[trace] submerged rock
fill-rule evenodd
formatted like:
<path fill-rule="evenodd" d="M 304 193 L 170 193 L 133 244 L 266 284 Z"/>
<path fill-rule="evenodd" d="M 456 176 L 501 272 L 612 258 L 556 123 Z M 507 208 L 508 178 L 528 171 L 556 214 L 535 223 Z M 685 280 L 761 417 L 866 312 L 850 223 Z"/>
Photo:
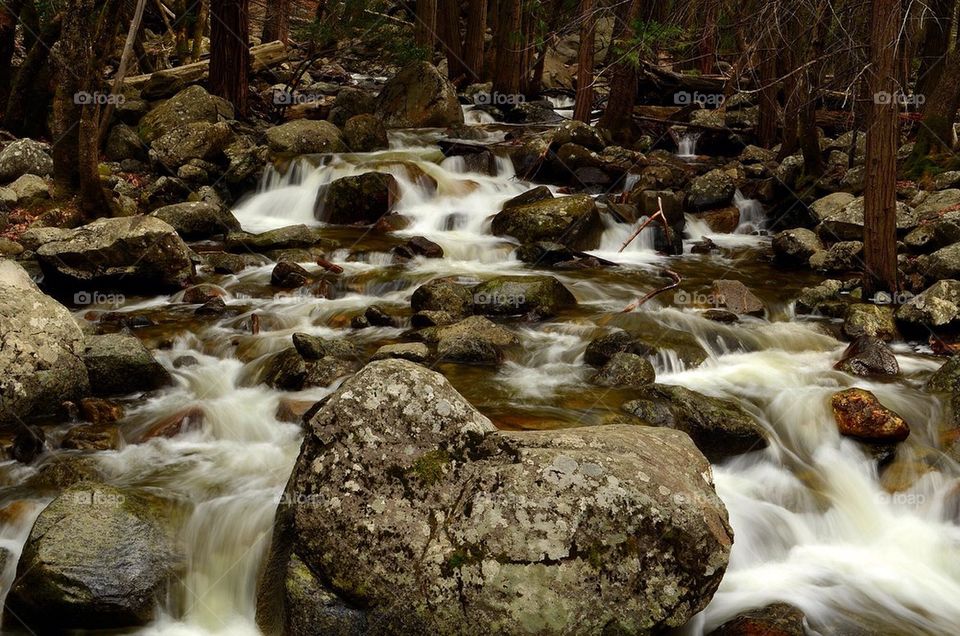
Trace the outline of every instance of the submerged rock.
<path fill-rule="evenodd" d="M 721 461 L 735 455 L 767 448 L 768 442 L 765 429 L 734 401 L 704 395 L 681 386 L 654 384 L 638 389 L 638 399 L 623 404 L 623 410 L 651 425 L 676 429 L 687 433 L 705 456 L 713 462 Z"/>
<path fill-rule="evenodd" d="M 5 424 L 25 419 L 37 414 L 49 414 L 64 401 L 78 399 L 89 390 L 88 374 L 83 362 L 83 333 L 67 309 L 40 291 L 23 268 L 10 260 L 0 259 L 0 382 L 0 423 Z"/>
<path fill-rule="evenodd" d="M 352 608 L 338 625 L 339 634 L 389 623 L 405 633 L 480 634 L 648 632 L 682 625 L 709 602 L 725 570 L 732 538 L 725 511 L 712 486 L 708 464 L 685 435 L 676 431 L 621 425 L 543 432 L 500 433 L 438 374 L 410 362 L 394 360 L 371 363 L 330 398 L 307 424 L 306 439 L 286 492 L 293 502 L 305 497 L 309 504 L 282 508 L 259 595 L 258 623 L 267 633 L 316 630 L 309 613 L 331 607 Z"/>
<path fill-rule="evenodd" d="M 901 416 L 882 405 L 872 392 L 858 388 L 852 388 L 834 394 L 831 401 L 834 414 L 840 433 L 863 441 L 883 443 L 903 441 L 910 435 L 910 428 Z"/>
<path fill-rule="evenodd" d="M 530 243 L 542 241 L 559 243 L 567 247 L 582 251 L 596 249 L 600 244 L 600 238 L 603 232 L 603 224 L 594 199 L 586 195 L 576 195 L 567 197 L 548 198 L 524 204 L 511 204 L 496 215 L 492 223 L 492 230 L 495 235 L 514 237 L 522 243 Z"/>
<path fill-rule="evenodd" d="M 21 623 L 38 634 L 61 630 L 127 628 L 145 625 L 153 619 L 167 592 L 167 586 L 180 572 L 184 560 L 176 545 L 175 534 L 165 504 L 154 497 L 94 482 L 82 482 L 62 493 L 40 514 L 28 538 L 18 565 L 17 578 L 8 596 L 5 617 L 8 624 Z"/>
<path fill-rule="evenodd" d="M 726 279 L 714 281 L 713 290 L 719 306 L 739 315 L 749 315 L 762 316 L 765 312 L 765 307 L 762 301 L 740 281 Z"/>

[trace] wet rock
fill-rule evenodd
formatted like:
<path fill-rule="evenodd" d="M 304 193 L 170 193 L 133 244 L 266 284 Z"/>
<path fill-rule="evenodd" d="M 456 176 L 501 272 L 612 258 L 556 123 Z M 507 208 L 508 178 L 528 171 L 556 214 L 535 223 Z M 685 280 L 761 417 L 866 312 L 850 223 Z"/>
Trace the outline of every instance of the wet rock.
<path fill-rule="evenodd" d="M 805 636 L 807 632 L 805 625 L 805 615 L 797 608 L 785 603 L 776 603 L 765 607 L 744 612 L 726 622 L 717 629 L 709 633 L 709 636 Z"/>
<path fill-rule="evenodd" d="M 888 345 L 881 339 L 871 336 L 860 336 L 849 345 L 834 368 L 850 374 L 860 376 L 894 376 L 899 374 L 900 368 L 896 357 Z"/>
<path fill-rule="evenodd" d="M 413 312 L 435 311 L 444 312 L 454 318 L 458 318 L 469 315 L 473 312 L 474 297 L 470 287 L 457 283 L 453 278 L 439 278 L 422 285 L 413 292 L 411 299 L 411 304 Z"/>
<path fill-rule="evenodd" d="M 191 160 L 213 160 L 222 155 L 223 151 L 233 138 L 233 131 L 226 122 L 213 123 L 197 122 L 177 128 L 153 141 L 149 153 L 151 158 L 173 172 Z"/>
<path fill-rule="evenodd" d="M 456 319 L 448 313 L 444 311 L 438 311 L 426 310 L 414 313 L 411 317 L 411 324 L 413 328 L 418 329 L 447 325 L 454 323 Z"/>
<path fill-rule="evenodd" d="M 623 388 L 635 388 L 645 386 L 655 381 L 655 371 L 652 365 L 647 359 L 632 353 L 619 352 L 614 354 L 598 373 L 593 377 L 592 382 L 600 386 Z"/>
<path fill-rule="evenodd" d="M 376 96 L 361 89 L 350 87 L 343 87 L 337 95 L 331 107 L 329 119 L 333 124 L 339 127 L 345 126 L 346 122 L 355 116 L 374 113 L 376 106 Z"/>
<path fill-rule="evenodd" d="M 860 197 L 851 201 L 841 208 L 831 208 L 827 214 L 816 214 L 821 222 L 817 229 L 818 235 L 826 241 L 863 241 L 864 213 L 864 198 Z M 897 203 L 896 223 L 897 229 L 903 234 L 918 225 L 920 217 L 918 213 L 902 202 Z M 817 209 L 811 206 L 811 211 Z"/>
<path fill-rule="evenodd" d="M 358 363 L 352 360 L 330 357 L 325 357 L 318 360 L 309 360 L 302 356 L 296 348 L 291 347 L 271 356 L 262 372 L 262 382 L 275 389 L 286 391 L 298 391 L 312 387 L 327 387 L 339 378 L 353 373 L 358 367 Z"/>
<path fill-rule="evenodd" d="M 390 315 L 382 306 L 377 305 L 373 305 L 366 308 L 363 315 L 367 325 L 377 327 L 382 327 L 395 328 L 399 325 L 397 319 Z"/>
<path fill-rule="evenodd" d="M 727 324 L 731 324 L 739 322 L 739 317 L 736 313 L 722 309 L 715 309 L 708 309 L 702 312 L 702 316 L 706 319 L 719 323 Z"/>
<path fill-rule="evenodd" d="M 512 198 L 503 204 L 502 209 L 505 210 L 511 208 L 524 206 L 554 198 L 552 191 L 546 186 L 538 186 Z"/>
<path fill-rule="evenodd" d="M 276 229 L 259 234 L 251 234 L 243 232 L 237 232 L 229 234 L 226 241 L 227 250 L 248 252 L 245 256 L 249 257 L 249 251 L 262 252 L 311 247 L 320 243 L 324 240 L 324 229 L 302 225 L 295 225 Z"/>
<path fill-rule="evenodd" d="M 925 274 L 929 280 L 955 279 L 960 278 L 960 242 L 943 248 L 931 254 L 927 263 Z"/>
<path fill-rule="evenodd" d="M 197 316 L 222 316 L 228 313 L 229 310 L 223 298 L 214 298 L 204 303 L 193 312 Z"/>
<path fill-rule="evenodd" d="M 347 149 L 352 152 L 371 152 L 389 148 L 389 142 L 386 129 L 381 121 L 372 114 L 362 114 L 351 118 L 345 124 L 343 130 L 343 137 Z"/>
<path fill-rule="evenodd" d="M 265 259 L 249 254 L 245 255 L 226 253 L 228 252 L 211 252 L 202 255 L 205 265 L 218 274 L 238 274 L 248 267 L 254 267 L 264 264 Z"/>
<path fill-rule="evenodd" d="M 41 427 L 20 424 L 14 437 L 10 453 L 10 456 L 16 461 L 25 464 L 30 464 L 46 452 L 46 435 Z"/>
<path fill-rule="evenodd" d="M 734 233 L 740 222 L 740 212 L 738 208 L 731 206 L 720 209 L 711 210 L 694 214 L 695 217 L 707 224 L 711 231 L 717 233 Z"/>
<path fill-rule="evenodd" d="M 84 342 L 83 361 L 90 377 L 90 387 L 94 394 L 99 396 L 118 395 L 159 389 L 172 383 L 172 379 L 169 373 L 151 354 L 137 337 L 120 334 L 87 336 Z"/>
<path fill-rule="evenodd" d="M 83 398 L 80 402 L 80 413 L 84 420 L 95 425 L 112 424 L 121 420 L 124 416 L 124 410 L 123 406 L 115 402 L 98 398 Z"/>
<path fill-rule="evenodd" d="M 733 199 L 736 188 L 733 178 L 722 170 L 716 169 L 693 179 L 689 184 L 687 201 L 692 208 L 701 210 L 729 205 Z"/>
<path fill-rule="evenodd" d="M 3 371 L 0 381 L 0 423 L 4 424 L 51 412 L 64 400 L 74 400 L 89 391 L 89 381 L 83 362 L 83 334 L 67 309 L 40 291 L 23 268 L 12 261 L 0 258 L 0 367 Z"/>
<path fill-rule="evenodd" d="M 734 280 L 718 280 L 713 282 L 713 292 L 719 305 L 736 314 L 762 316 L 765 312 L 765 307 L 762 301 L 745 286 L 742 282 Z"/>
<path fill-rule="evenodd" d="M 136 441 L 143 442 L 157 438 L 174 438 L 179 435 L 202 430 L 206 415 L 202 407 L 192 406 L 181 410 L 173 414 L 151 423 L 147 430 L 141 433 Z"/>
<path fill-rule="evenodd" d="M 83 482 L 62 493 L 39 516 L 28 538 L 18 565 L 18 575 L 8 598 L 5 618 L 10 623 L 23 622 L 29 629 L 42 633 L 61 630 L 126 628 L 144 625 L 153 619 L 157 608 L 167 592 L 167 585 L 181 572 L 183 557 L 176 546 L 175 532 L 162 503 L 150 496 L 93 482 Z"/>
<path fill-rule="evenodd" d="M 92 424 L 76 426 L 68 431 L 61 442 L 61 447 L 68 450 L 97 451 L 115 450 L 120 447 L 121 439 L 118 427 L 113 424 L 92 425 Z"/>
<path fill-rule="evenodd" d="M 675 429 L 687 433 L 705 456 L 712 462 L 719 462 L 733 456 L 766 448 L 768 444 L 766 433 L 763 427 L 734 401 L 707 396 L 680 386 L 654 384 L 638 388 L 638 398 L 623 405 L 624 411 L 639 418 L 650 425 Z"/>
<path fill-rule="evenodd" d="M 948 360 L 931 376 L 926 385 L 927 390 L 932 392 L 947 393 L 951 393 L 955 391 L 960 384 L 960 356 L 953 356 Z"/>
<path fill-rule="evenodd" d="M 551 267 L 560 263 L 568 262 L 577 259 L 576 253 L 565 246 L 557 243 L 547 242 L 539 242 L 526 244 L 517 249 L 517 258 L 526 263 L 533 265 L 541 265 L 547 267 Z"/>
<path fill-rule="evenodd" d="M 877 305 L 862 303 L 855 303 L 847 306 L 843 328 L 844 334 L 851 338 L 857 338 L 861 336 L 870 336 L 879 338 L 886 341 L 897 339 L 898 333 L 896 326 L 893 307 L 886 305 Z"/>
<path fill-rule="evenodd" d="M 584 359 L 587 364 L 597 367 L 603 367 L 618 353 L 625 352 L 643 356 L 649 355 L 654 352 L 652 348 L 626 331 L 617 331 L 598 337 L 589 343 L 584 354 Z"/>
<path fill-rule="evenodd" d="M 292 501 L 309 494 L 317 505 L 284 507 L 278 519 L 278 528 L 259 591 L 258 623 L 265 629 L 292 614 L 329 605 L 310 594 L 307 608 L 290 607 L 299 597 L 290 594 L 290 565 L 295 554 L 329 593 L 361 610 L 368 621 L 393 625 L 405 633 L 460 633 L 540 631 L 559 633 L 614 631 L 642 633 L 681 625 L 708 603 L 725 569 L 732 537 L 723 507 L 712 488 L 709 466 L 686 436 L 676 431 L 623 425 L 544 432 L 501 433 L 458 394 L 442 376 L 407 361 L 391 360 L 370 364 L 329 399 L 307 425 L 307 437 L 287 489 Z M 542 623 L 544 606 L 550 606 L 549 624 Z M 601 594 L 595 581 L 606 581 Z"/>
<path fill-rule="evenodd" d="M 211 300 L 224 297 L 227 293 L 223 288 L 213 284 L 207 283 L 193 286 L 185 290 L 182 297 L 182 302 L 186 304 L 203 304 Z"/>
<path fill-rule="evenodd" d="M 400 196 L 399 184 L 394 176 L 384 173 L 370 172 L 361 175 L 337 179 L 319 193 L 315 213 L 317 219 L 328 223 L 343 225 L 358 224 L 371 225 L 390 213 Z"/>
<path fill-rule="evenodd" d="M 834 394 L 831 400 L 834 415 L 841 434 L 869 442 L 899 442 L 904 440 L 910 435 L 910 428 L 901 416 L 882 405 L 872 392 L 858 388 L 852 388 Z"/>
<path fill-rule="evenodd" d="M 519 339 L 512 331 L 481 316 L 472 316 L 454 324 L 424 329 L 417 334 L 419 338 L 428 343 L 438 343 L 444 339 L 457 338 L 466 336 L 484 339 L 498 347 L 506 347 L 519 344 Z"/>
<path fill-rule="evenodd" d="M 820 311 L 821 306 L 829 302 L 838 299 L 843 288 L 843 282 L 833 279 L 828 279 L 819 285 L 812 287 L 804 288 L 797 300 L 797 308 L 802 312 L 811 313 L 809 312 Z"/>
<path fill-rule="evenodd" d="M 401 259 L 412 259 L 418 256 L 426 258 L 442 258 L 444 254 L 443 248 L 436 243 L 423 237 L 418 236 L 410 239 L 405 243 L 394 248 L 394 254 Z"/>
<path fill-rule="evenodd" d="M 482 315 L 507 316 L 526 315 L 538 318 L 544 318 L 556 315 L 559 311 L 577 305 L 576 299 L 560 281 L 550 276 L 501 276 L 476 285 L 472 290 L 474 313 Z"/>
<path fill-rule="evenodd" d="M 297 263 L 286 261 L 280 261 L 274 268 L 271 274 L 271 285 L 289 289 L 301 287 L 309 283 L 312 278 L 309 272 Z"/>
<path fill-rule="evenodd" d="M 277 153 L 296 155 L 345 152 L 346 148 L 340 130 L 331 123 L 324 121 L 300 119 L 291 121 L 268 129 L 265 134 L 270 150 Z"/>
<path fill-rule="evenodd" d="M 527 204 L 513 204 L 505 208 L 494 217 L 492 224 L 493 234 L 500 236 L 511 236 L 523 243 L 543 241 L 559 243 L 576 250 L 587 251 L 598 248 L 604 227 L 595 201 L 587 195 L 574 195 L 574 196 L 545 199 Z"/>
<path fill-rule="evenodd" d="M 559 148 L 567 144 L 572 143 L 596 152 L 602 151 L 607 145 L 599 131 L 595 128 L 583 122 L 574 120 L 569 120 L 560 125 L 553 133 L 552 138 L 552 147 Z"/>
<path fill-rule="evenodd" d="M 464 117 L 454 86 L 435 67 L 427 62 L 415 62 L 401 69 L 397 75 L 387 82 L 377 99 L 375 112 L 387 128 L 446 127 L 464 123 Z"/>
<path fill-rule="evenodd" d="M 360 353 L 353 344 L 344 339 L 337 339 L 333 340 L 321 338 L 303 333 L 295 333 L 292 337 L 293 344 L 298 353 L 307 360 L 318 360 L 329 357 L 347 360 L 354 360 L 359 359 Z"/>
<path fill-rule="evenodd" d="M 503 351 L 495 344 L 480 336 L 471 334 L 455 335 L 440 339 L 437 348 L 438 358 L 445 362 L 451 362 L 472 364 L 495 365 L 503 361 Z"/>
<path fill-rule="evenodd" d="M 133 159 L 143 161 L 147 159 L 147 147 L 134 130 L 125 124 L 121 123 L 111 127 L 105 146 L 105 154 L 108 160 L 118 162 L 128 159 Z"/>
<path fill-rule="evenodd" d="M 7 144 L 0 152 L 0 183 L 9 183 L 26 174 L 45 176 L 52 174 L 53 170 L 53 161 L 49 153 L 49 147 L 31 139 L 23 138 Z"/>
<path fill-rule="evenodd" d="M 381 347 L 376 351 L 371 360 L 375 361 L 389 359 L 402 359 L 417 363 L 421 363 L 425 362 L 429 359 L 430 353 L 429 349 L 424 343 L 400 343 L 402 344 L 386 345 Z"/>
<path fill-rule="evenodd" d="M 58 238 L 39 247 L 37 253 L 42 270 L 54 283 L 77 289 L 133 288 L 142 293 L 181 288 L 193 274 L 193 263 L 188 249 L 173 227 L 159 219 L 147 216 L 136 216 L 124 218 L 105 218 L 64 233 Z"/>
<path fill-rule="evenodd" d="M 198 85 L 193 85 L 181 91 L 171 98 L 159 104 L 141 119 L 137 129 L 141 139 L 149 143 L 177 129 L 192 123 L 202 122 L 213 124 L 219 121 L 234 119 L 234 110 L 232 104 L 224 99 L 210 95 L 204 88 Z"/>
<path fill-rule="evenodd" d="M 170 225 L 186 240 L 203 240 L 241 230 L 240 224 L 229 209 L 222 205 L 204 202 L 188 202 L 163 207 L 154 211 L 151 216 L 158 218 Z"/>
<path fill-rule="evenodd" d="M 960 318 L 960 281 L 954 280 L 940 280 L 927 289 L 899 307 L 896 312 L 896 319 L 909 327 L 918 327 L 927 326 L 936 327 L 948 325 Z"/>
<path fill-rule="evenodd" d="M 863 266 L 862 256 L 863 252 L 863 243 L 859 241 L 846 241 L 836 243 L 828 249 L 817 252 L 810 257 L 809 264 L 812 269 L 824 272 L 838 272 L 856 270 L 861 270 Z"/>
<path fill-rule="evenodd" d="M 816 253 L 825 249 L 823 244 L 819 237 L 811 230 L 803 228 L 797 228 L 790 230 L 786 230 L 775 235 L 772 244 L 775 256 L 779 262 L 792 265 L 807 265 L 811 256 Z"/>

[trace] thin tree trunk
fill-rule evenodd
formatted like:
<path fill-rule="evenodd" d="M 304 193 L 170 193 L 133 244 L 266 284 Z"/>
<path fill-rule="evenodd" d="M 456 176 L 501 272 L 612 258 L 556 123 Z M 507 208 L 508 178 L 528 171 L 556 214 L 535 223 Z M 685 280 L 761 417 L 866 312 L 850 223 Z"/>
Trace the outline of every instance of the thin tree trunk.
<path fill-rule="evenodd" d="M 631 0 L 620 19 L 618 33 L 614 40 L 614 45 L 618 47 L 617 56 L 610 82 L 611 88 L 606 109 L 597 127 L 604 129 L 615 141 L 632 141 L 633 127 L 632 116 L 637 94 L 638 84 L 637 70 L 627 57 L 627 42 L 633 34 L 633 26 L 642 10 L 643 0 Z"/>
<path fill-rule="evenodd" d="M 123 80 L 127 74 L 134 47 L 134 43 L 140 30 L 141 23 L 145 7 L 146 0 L 138 0 L 121 56 L 120 62 L 112 85 L 111 96 L 115 98 L 120 94 Z M 101 145 L 106 136 L 114 110 L 114 98 L 107 103 L 98 127 L 98 147 Z"/>
<path fill-rule="evenodd" d="M 287 44 L 289 38 L 290 17 L 291 9 L 291 0 L 267 0 L 266 5 L 266 11 L 262 34 L 262 40 L 264 43 L 279 40 Z"/>
<path fill-rule="evenodd" d="M 580 7 L 580 17 L 581 21 L 576 98 L 575 102 L 574 119 L 590 124 L 593 107 L 593 90 L 595 51 L 596 27 L 596 0 L 581 0 Z"/>
<path fill-rule="evenodd" d="M 487 11 L 487 0 L 471 0 L 468 4 L 467 22 L 464 52 L 464 59 L 470 82 L 480 82 L 484 76 L 484 57 Z"/>
<path fill-rule="evenodd" d="M 203 51 L 203 38 L 207 30 L 209 19 L 209 0 L 199 0 L 197 7 L 197 14 L 192 37 L 192 46 L 191 57 L 193 62 L 200 61 Z"/>
<path fill-rule="evenodd" d="M 15 46 L 16 30 L 20 12 L 23 4 L 22 0 L 14 0 L 5 4 L 0 1 L 0 105 L 5 104 L 9 96 L 12 71 L 11 65 Z"/>
<path fill-rule="evenodd" d="M 699 45 L 699 70 L 704 74 L 709 74 L 713 72 L 716 60 L 717 48 L 717 19 L 720 9 L 718 0 L 706 0 L 704 10 L 704 26 Z"/>
<path fill-rule="evenodd" d="M 493 89 L 494 93 L 509 96 L 515 96 L 520 94 L 523 74 L 522 63 L 523 58 L 521 49 L 523 42 L 521 0 L 499 0 L 499 23 L 496 32 L 497 36 L 496 45 L 497 56 L 494 70 Z"/>
<path fill-rule="evenodd" d="M 2 127 L 17 135 L 28 136 L 38 132 L 31 124 L 28 112 L 38 113 L 42 114 L 47 112 L 50 101 L 50 94 L 45 82 L 38 82 L 38 78 L 43 77 L 48 64 L 51 48 L 60 36 L 62 23 L 61 16 L 57 15 L 45 25 L 21 65 L 11 88 L 5 109 Z M 33 108 L 28 111 L 28 104 L 32 104 Z"/>
<path fill-rule="evenodd" d="M 898 105 L 895 96 L 898 84 L 896 80 L 900 25 L 902 18 L 902 0 L 873 0 L 871 20 L 871 62 L 868 72 L 870 93 L 873 98 L 868 123 L 866 150 L 864 245 L 865 265 L 864 288 L 867 295 L 872 296 L 878 292 L 897 292 L 896 223 L 896 156 L 898 144 Z"/>
<path fill-rule="evenodd" d="M 210 88 L 212 93 L 230 101 L 234 106 L 238 116 L 245 117 L 248 112 L 248 92 L 250 67 L 249 44 L 249 0 L 212 0 L 211 9 L 211 57 L 209 77 Z"/>
<path fill-rule="evenodd" d="M 428 60 L 432 61 L 437 39 L 437 19 L 438 13 L 437 8 L 437 0 L 418 0 L 416 4 L 415 40 L 417 47 L 426 51 Z"/>
<path fill-rule="evenodd" d="M 463 52 L 463 41 L 460 29 L 460 0 L 439 0 L 438 14 L 439 32 L 448 66 L 448 78 L 457 85 L 462 85 L 469 80 L 469 75 L 464 63 Z"/>

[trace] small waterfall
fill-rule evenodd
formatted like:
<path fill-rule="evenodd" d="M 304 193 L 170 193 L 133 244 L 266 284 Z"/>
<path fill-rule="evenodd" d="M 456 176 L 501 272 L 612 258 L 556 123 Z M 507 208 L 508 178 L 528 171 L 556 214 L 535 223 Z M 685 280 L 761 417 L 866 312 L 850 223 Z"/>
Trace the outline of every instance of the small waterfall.
<path fill-rule="evenodd" d="M 766 213 L 763 205 L 760 201 L 753 199 L 747 199 L 739 189 L 737 189 L 734 196 L 734 204 L 738 209 L 740 213 L 740 221 L 736 231 L 739 234 L 754 234 L 763 232 L 766 219 Z"/>
<path fill-rule="evenodd" d="M 687 131 L 677 134 L 671 130 L 671 134 L 673 135 L 678 147 L 677 156 L 684 159 L 691 159 L 696 157 L 696 147 L 702 133 L 693 131 Z"/>

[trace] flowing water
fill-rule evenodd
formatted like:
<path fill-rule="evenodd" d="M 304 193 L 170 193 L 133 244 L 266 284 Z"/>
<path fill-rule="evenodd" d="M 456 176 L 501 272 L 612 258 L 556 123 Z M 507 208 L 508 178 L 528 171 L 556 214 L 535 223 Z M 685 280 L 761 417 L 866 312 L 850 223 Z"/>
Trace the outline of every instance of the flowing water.
<path fill-rule="evenodd" d="M 920 388 L 939 361 L 902 345 L 897 351 L 904 377 L 898 382 L 870 382 L 831 369 L 845 345 L 834 336 L 836 324 L 797 316 L 790 302 L 801 288 L 817 281 L 809 275 L 776 271 L 761 257 L 769 239 L 755 235 L 714 235 L 696 222 L 687 226 L 689 243 L 708 235 L 723 248 L 721 254 L 665 258 L 654 253 L 651 233 L 644 232 L 621 254 L 620 247 L 636 228 L 608 221 L 597 255 L 621 265 L 607 269 L 551 271 L 575 294 L 580 306 L 547 322 L 515 327 L 523 343 L 500 369 L 447 365 L 438 367 L 469 400 L 503 429 L 539 429 L 602 423 L 618 411 L 630 392 L 592 387 L 583 357 L 587 342 L 615 326 L 638 326 L 656 333 L 685 332 L 709 353 L 706 363 L 693 369 L 671 351 L 653 357 L 659 381 L 737 400 L 769 430 L 771 447 L 715 466 L 718 491 L 728 508 L 736 537 L 729 570 L 712 604 L 681 632 L 700 635 L 744 610 L 783 600 L 804 610 L 812 628 L 826 634 L 850 626 L 882 634 L 955 634 L 960 623 L 960 535 L 956 503 L 960 468 L 940 452 L 940 431 L 947 418 L 939 403 Z M 276 294 L 269 284 L 271 265 L 253 266 L 236 275 L 208 276 L 225 290 L 231 317 L 201 320 L 174 298 L 129 298 L 123 307 L 85 308 L 76 318 L 94 322 L 107 310 L 152 318 L 154 325 L 137 331 L 176 378 L 176 385 L 151 396 L 128 398 L 124 448 L 92 455 L 110 483 L 159 491 L 185 505 L 180 535 L 187 552 L 186 572 L 160 603 L 159 618 L 143 634 L 254 634 L 256 574 L 270 540 L 271 524 L 283 490 L 300 445 L 300 428 L 277 417 L 283 406 L 315 403 L 339 385 L 289 394 L 256 384 L 265 356 L 289 346 L 293 332 L 349 338 L 368 354 L 383 344 L 399 341 L 409 322 L 409 299 L 415 287 L 441 274 L 475 282 L 496 275 L 537 274 L 515 258 L 513 244 L 490 235 L 490 219 L 504 201 L 532 187 L 518 179 L 508 160 L 498 161 L 496 176 L 468 173 L 462 160 L 443 157 L 435 143 L 439 132 L 397 132 L 388 151 L 295 162 L 283 172 L 269 171 L 259 189 L 234 210 L 245 230 L 258 232 L 298 223 L 321 225 L 314 217 L 315 197 L 334 179 L 375 169 L 393 173 L 401 187 L 399 211 L 412 220 L 409 226 L 388 236 L 357 228 L 329 228 L 329 236 L 341 245 L 328 256 L 345 271 L 331 280 L 331 298 Z M 913 432 L 883 476 L 860 446 L 839 437 L 828 403 L 831 393 L 849 386 L 867 387 L 911 422 Z M 666 284 L 661 266 L 681 273 L 686 298 L 708 293 L 712 280 L 727 276 L 745 281 L 766 301 L 769 314 L 730 325 L 707 321 L 696 303 L 681 303 L 671 294 L 660 295 L 633 315 L 620 313 L 631 301 Z M 55 493 L 28 486 L 38 469 L 8 462 L 0 466 L 3 491 L 0 545 L 10 553 L 0 579 L 5 592 L 14 578 L 14 565 L 35 517 Z M 394 264 L 390 248 L 416 234 L 441 244 L 446 257 Z M 348 320 L 374 302 L 401 317 L 402 327 L 350 330 Z M 197 425 L 171 439 L 146 432 L 186 412 Z M 262 330 L 253 336 L 249 324 L 256 313 Z M 193 366 L 174 364 L 183 356 L 193 356 Z M 421 173 L 435 178 L 437 188 L 428 187 Z M 303 263 L 308 270 L 323 274 L 316 264 Z"/>

